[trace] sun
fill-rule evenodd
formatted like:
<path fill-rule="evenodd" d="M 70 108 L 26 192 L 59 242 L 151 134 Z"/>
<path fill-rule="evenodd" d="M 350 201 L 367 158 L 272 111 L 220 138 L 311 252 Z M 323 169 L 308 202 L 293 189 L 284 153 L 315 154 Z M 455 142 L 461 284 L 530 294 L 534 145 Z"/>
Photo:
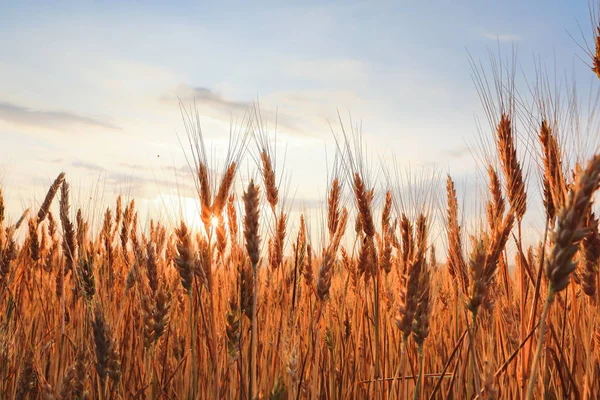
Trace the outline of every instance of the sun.
<path fill-rule="evenodd" d="M 211 219 L 211 225 L 213 228 L 217 228 L 219 225 L 219 218 L 216 216 L 212 216 Z"/>

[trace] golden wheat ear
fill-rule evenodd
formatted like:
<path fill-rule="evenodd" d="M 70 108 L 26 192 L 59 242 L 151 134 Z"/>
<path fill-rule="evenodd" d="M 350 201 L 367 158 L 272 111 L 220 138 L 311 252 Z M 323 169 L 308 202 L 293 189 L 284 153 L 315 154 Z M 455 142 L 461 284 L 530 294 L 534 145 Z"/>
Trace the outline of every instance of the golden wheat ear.
<path fill-rule="evenodd" d="M 260 254 L 259 220 L 259 189 L 252 180 L 248 186 L 247 190 L 244 194 L 243 199 L 245 211 L 244 220 L 244 235 L 246 242 L 246 248 L 254 269 L 257 267 L 259 262 Z"/>
<path fill-rule="evenodd" d="M 2 228 L 5 218 L 5 206 L 3 194 L 1 186 L 0 188 L 0 228 Z"/>
<path fill-rule="evenodd" d="M 564 206 L 566 199 L 567 191 L 566 182 L 562 168 L 562 159 L 559 145 L 555 134 L 545 119 L 543 120 L 540 127 L 538 138 L 542 147 L 543 177 L 544 203 L 549 221 L 553 221 L 556 215 L 556 210 Z"/>
<path fill-rule="evenodd" d="M 373 221 L 373 217 L 371 211 L 371 204 L 372 194 L 367 190 L 361 177 L 358 172 L 354 174 L 354 191 L 362 229 L 366 236 L 373 238 L 375 234 L 375 229 Z"/>
<path fill-rule="evenodd" d="M 267 150 L 263 149 L 260 155 L 261 161 L 263 178 L 265 187 L 265 192 L 267 201 L 271 207 L 274 214 L 279 200 L 279 191 L 277 187 L 275 175 L 271 158 Z"/>
<path fill-rule="evenodd" d="M 177 254 L 175 260 L 175 264 L 180 276 L 181 284 L 188 293 L 191 292 L 192 286 L 194 255 L 194 250 L 190 232 L 184 222 L 180 221 L 180 227 L 176 230 L 177 244 Z"/>
<path fill-rule="evenodd" d="M 60 188 L 65 177 L 65 173 L 61 172 L 50 187 L 42 204 L 38 212 L 37 217 L 37 224 L 40 224 L 45 218 L 50 208 L 52 202 L 57 193 Z"/>
<path fill-rule="evenodd" d="M 508 114 L 503 113 L 497 127 L 497 148 L 507 186 L 507 194 L 510 205 L 518 220 L 522 219 L 526 210 L 526 198 L 525 185 L 522 170 L 517 154 L 512 122 Z"/>
<path fill-rule="evenodd" d="M 232 187 L 234 182 L 237 169 L 237 164 L 232 161 L 222 178 L 216 195 L 214 201 L 212 205 L 212 211 L 215 216 L 220 216 L 227 203 L 230 191 Z"/>
<path fill-rule="evenodd" d="M 586 226 L 590 233 L 584 238 L 581 244 L 581 250 L 583 257 L 583 267 L 581 270 L 581 283 L 584 293 L 591 298 L 594 298 L 597 289 L 598 267 L 600 260 L 600 231 L 599 229 L 600 223 L 597 217 L 591 212 L 589 212 L 585 226 Z"/>
<path fill-rule="evenodd" d="M 592 203 L 594 194 L 600 183 L 600 155 L 595 155 L 588 163 L 585 169 L 578 174 L 572 190 L 569 194 L 565 207 L 559 210 L 556 227 L 551 236 L 553 246 L 546 263 L 546 273 L 550 281 L 550 287 L 555 293 L 565 289 L 569 282 L 569 277 L 576 267 L 573 258 L 578 249 L 579 243 L 591 232 L 585 227 L 584 223 Z"/>
<path fill-rule="evenodd" d="M 77 245 L 75 228 L 69 217 L 70 208 L 69 201 L 69 184 L 64 180 L 61 187 L 60 210 L 60 218 L 63 230 L 63 252 L 65 255 L 67 262 L 66 264 L 67 270 L 74 270 L 75 260 L 77 255 L 76 251 L 77 251 L 76 245 Z"/>
<path fill-rule="evenodd" d="M 338 178 L 334 178 L 331 185 L 328 198 L 327 213 L 327 224 L 330 238 L 333 238 L 337 229 L 337 224 L 338 224 L 340 215 L 339 214 L 341 187 Z"/>
<path fill-rule="evenodd" d="M 600 26 L 595 28 L 595 32 L 596 34 L 594 39 L 595 49 L 594 53 L 592 53 L 592 70 L 600 80 Z"/>

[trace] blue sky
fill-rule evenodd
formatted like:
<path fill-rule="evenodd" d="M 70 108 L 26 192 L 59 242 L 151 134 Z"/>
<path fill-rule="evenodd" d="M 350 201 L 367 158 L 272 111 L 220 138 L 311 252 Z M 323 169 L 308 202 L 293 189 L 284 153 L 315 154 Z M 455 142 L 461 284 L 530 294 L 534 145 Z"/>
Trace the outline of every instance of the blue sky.
<path fill-rule="evenodd" d="M 477 136 L 476 118 L 484 115 L 472 80 L 469 56 L 489 67 L 488 51 L 510 55 L 514 45 L 518 50 L 518 88 L 527 89 L 520 73 L 532 74 L 535 58 L 544 66 L 588 89 L 593 79 L 582 58 L 580 29 L 592 38 L 587 1 L 537 1 L 273 2 L 51 2 L 0 2 L 0 178 L 13 215 L 40 201 L 53 178 L 64 169 L 85 200 L 99 181 L 107 199 L 121 190 L 152 203 L 165 194 L 172 193 L 177 182 L 185 189 L 191 178 L 184 173 L 185 162 L 176 134 L 184 133 L 176 98 L 189 104 L 195 98 L 207 139 L 218 156 L 232 119 L 242 117 L 244 109 L 259 97 L 264 117 L 274 124 L 277 109 L 279 147 L 287 149 L 286 171 L 291 177 L 291 191 L 300 202 L 311 203 L 324 196 L 326 151 L 335 147 L 329 123 L 337 130 L 337 110 L 361 123 L 373 160 L 394 154 L 400 164 L 416 166 L 435 163 L 441 170 L 459 177 L 473 175 L 474 161 L 467 147 Z M 253 160 L 248 156 L 246 170 L 252 170 Z"/>

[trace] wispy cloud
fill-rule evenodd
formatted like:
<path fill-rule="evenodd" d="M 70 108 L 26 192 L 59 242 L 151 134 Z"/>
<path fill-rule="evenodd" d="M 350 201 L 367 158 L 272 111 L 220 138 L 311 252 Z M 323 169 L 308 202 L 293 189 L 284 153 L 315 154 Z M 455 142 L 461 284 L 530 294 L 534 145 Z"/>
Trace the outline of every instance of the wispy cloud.
<path fill-rule="evenodd" d="M 108 122 L 93 118 L 80 115 L 65 111 L 59 111 L 37 110 L 7 102 L 0 101 L 0 120 L 15 124 L 33 127 L 60 130 L 77 127 L 90 127 L 113 130 L 120 130 L 120 128 Z"/>
<path fill-rule="evenodd" d="M 507 33 L 502 34 L 485 32 L 483 36 L 487 39 L 504 43 L 507 42 L 512 42 L 521 41 L 522 39 L 520 35 Z"/>
<path fill-rule="evenodd" d="M 227 124 L 231 123 L 232 119 L 239 118 L 240 116 L 249 112 L 253 113 L 258 110 L 261 120 L 265 120 L 270 128 L 276 120 L 278 130 L 288 135 L 306 137 L 311 137 L 315 135 L 306 128 L 306 115 L 297 115 L 297 109 L 294 114 L 287 110 L 279 110 L 260 107 L 260 109 L 254 109 L 256 103 L 250 101 L 238 100 L 229 98 L 210 89 L 205 87 L 194 87 L 187 85 L 181 84 L 171 92 L 160 96 L 159 101 L 169 107 L 178 106 L 180 101 L 187 107 L 193 105 L 197 108 L 200 115 L 209 117 Z M 295 108 L 289 107 L 290 111 Z"/>
<path fill-rule="evenodd" d="M 231 111 L 240 111 L 242 112 L 248 109 L 252 104 L 249 102 L 240 101 L 227 98 L 220 94 L 206 87 L 193 87 L 188 85 L 181 84 L 176 89 L 174 93 L 162 95 L 160 100 L 167 103 L 174 103 L 180 100 L 185 103 L 189 103 L 193 101 L 200 105 L 214 109 L 225 109 Z"/>
<path fill-rule="evenodd" d="M 92 163 L 84 161 L 78 160 L 71 162 L 72 167 L 79 168 L 94 172 L 101 172 L 105 170 L 102 166 Z"/>

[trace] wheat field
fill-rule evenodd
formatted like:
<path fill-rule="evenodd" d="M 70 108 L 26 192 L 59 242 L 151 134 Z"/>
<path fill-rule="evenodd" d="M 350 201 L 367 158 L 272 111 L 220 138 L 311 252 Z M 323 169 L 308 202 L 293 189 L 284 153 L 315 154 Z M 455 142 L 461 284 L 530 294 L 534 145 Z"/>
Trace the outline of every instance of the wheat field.
<path fill-rule="evenodd" d="M 71 203 L 69 175 L 59 173 L 39 208 L 25 211 L 16 222 L 5 217 L 4 196 L 11 187 L 0 187 L 0 397 L 56 399 L 318 399 L 509 399 L 592 399 L 600 397 L 600 294 L 597 287 L 600 258 L 600 229 L 594 197 L 600 185 L 600 155 L 568 157 L 560 138 L 567 134 L 557 114 L 542 106 L 527 109 L 538 124 L 533 139 L 524 145 L 515 127 L 521 105 L 508 82 L 496 82 L 497 93 L 488 92 L 483 79 L 477 79 L 484 105 L 494 128 L 487 134 L 490 145 L 478 165 L 487 178 L 475 229 L 464 222 L 463 197 L 451 174 L 430 178 L 408 189 L 417 201 L 407 202 L 386 179 L 373 180 L 360 150 L 360 138 L 344 134 L 338 137 L 336 164 L 329 181 L 320 238 L 309 227 L 318 223 L 302 216 L 292 219 L 268 138 L 258 132 L 231 139 L 230 150 L 219 170 L 207 156 L 200 131 L 188 130 L 201 225 L 193 227 L 183 219 L 174 225 L 157 218 L 142 226 L 134 200 L 119 196 L 115 204 L 102 211 L 103 221 L 95 228 L 81 209 Z M 543 229 L 527 239 L 521 226 L 536 196 L 543 199 Z M 592 72 L 600 76 L 600 36 L 594 39 L 596 51 L 590 53 Z M 241 177 L 241 164 L 248 156 L 256 160 L 256 171 L 247 179 Z M 553 98 L 541 96 L 538 104 L 553 105 Z"/>

